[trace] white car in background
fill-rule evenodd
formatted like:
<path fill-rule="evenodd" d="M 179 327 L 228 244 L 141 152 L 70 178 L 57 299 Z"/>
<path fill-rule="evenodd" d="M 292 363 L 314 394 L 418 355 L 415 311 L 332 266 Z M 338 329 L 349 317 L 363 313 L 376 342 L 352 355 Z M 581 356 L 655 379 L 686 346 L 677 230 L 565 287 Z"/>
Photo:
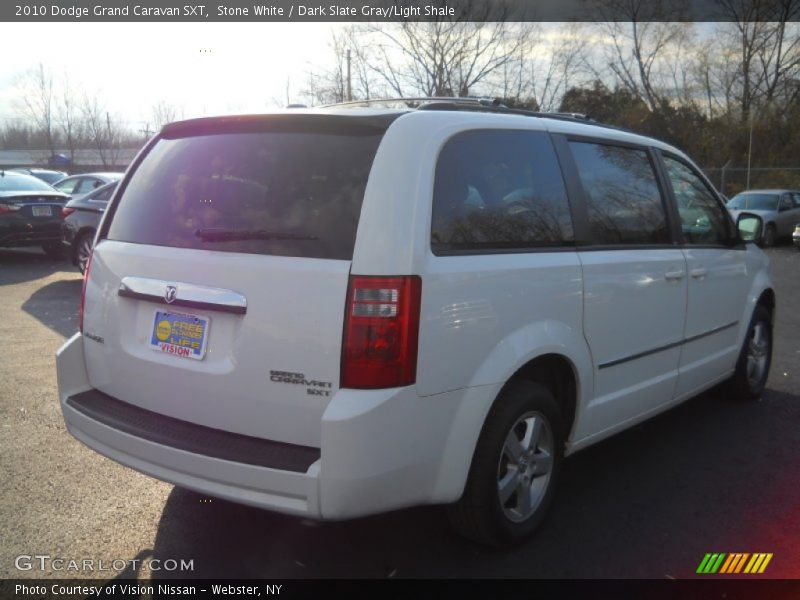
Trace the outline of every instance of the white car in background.
<path fill-rule="evenodd" d="M 796 224 L 800 222 L 800 191 L 792 190 L 749 190 L 736 195 L 728 202 L 727 207 L 735 220 L 740 213 L 750 213 L 759 215 L 764 222 L 764 232 L 763 245 L 767 247 L 773 246 L 778 240 L 788 238 L 793 234 Z"/>

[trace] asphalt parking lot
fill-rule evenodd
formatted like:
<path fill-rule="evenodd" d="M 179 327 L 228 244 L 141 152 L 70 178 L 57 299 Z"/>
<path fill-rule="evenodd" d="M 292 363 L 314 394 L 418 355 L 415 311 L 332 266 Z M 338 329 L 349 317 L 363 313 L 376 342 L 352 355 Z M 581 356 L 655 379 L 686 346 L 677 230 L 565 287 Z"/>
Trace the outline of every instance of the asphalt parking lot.
<path fill-rule="evenodd" d="M 0 250 L 0 410 L 2 429 L 0 444 L 0 577 L 150 576 L 142 572 L 17 570 L 14 559 L 22 554 L 106 561 L 156 558 L 193 560 L 194 571 L 182 573 L 151 572 L 152 576 L 301 578 L 305 577 L 544 577 L 548 578 L 609 577 L 691 577 L 706 552 L 769 552 L 775 554 L 764 576 L 800 578 L 800 504 L 797 493 L 800 468 L 800 254 L 791 245 L 770 250 L 779 306 L 772 370 L 766 393 L 758 403 L 738 404 L 713 393 L 704 394 L 663 415 L 569 458 L 553 509 L 538 535 L 523 547 L 503 552 L 490 551 L 464 541 L 450 532 L 439 507 L 419 508 L 350 522 L 317 524 L 206 498 L 128 470 L 83 447 L 65 431 L 57 401 L 54 352 L 76 330 L 81 278 L 68 262 L 53 262 L 37 250 Z"/>

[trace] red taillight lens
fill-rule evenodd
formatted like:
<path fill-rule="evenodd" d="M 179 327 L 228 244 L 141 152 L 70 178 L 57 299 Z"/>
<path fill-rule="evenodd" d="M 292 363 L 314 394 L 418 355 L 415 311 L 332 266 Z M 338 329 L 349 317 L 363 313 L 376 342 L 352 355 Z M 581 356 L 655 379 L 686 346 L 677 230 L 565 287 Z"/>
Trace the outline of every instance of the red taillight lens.
<path fill-rule="evenodd" d="M 19 211 L 21 207 L 13 205 L 0 204 L 0 215 Z"/>
<path fill-rule="evenodd" d="M 390 277 L 352 276 L 349 283 L 346 308 L 341 377 L 341 386 L 352 388 L 384 388 L 405 386 L 415 383 L 421 294 L 421 279 L 417 276 Z"/>
<path fill-rule="evenodd" d="M 79 324 L 79 330 L 82 334 L 83 332 L 84 310 L 86 290 L 87 284 L 90 274 L 92 263 L 93 254 L 90 254 L 86 266 L 83 277 L 81 297 L 80 301 L 78 318 Z"/>
<path fill-rule="evenodd" d="M 65 218 L 76 211 L 76 209 L 75 208 L 67 207 L 63 207 L 61 211 L 61 214 L 62 218 Z"/>

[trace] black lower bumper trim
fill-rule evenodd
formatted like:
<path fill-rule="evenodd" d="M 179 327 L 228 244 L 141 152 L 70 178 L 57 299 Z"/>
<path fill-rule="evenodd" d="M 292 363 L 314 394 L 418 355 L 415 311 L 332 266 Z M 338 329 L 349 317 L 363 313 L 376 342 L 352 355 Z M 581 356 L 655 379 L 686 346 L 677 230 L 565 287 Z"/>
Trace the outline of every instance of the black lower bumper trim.
<path fill-rule="evenodd" d="M 68 405 L 91 419 L 128 434 L 159 444 L 205 456 L 263 467 L 303 473 L 320 458 L 320 449 L 290 444 L 233 433 L 191 423 L 134 406 L 119 400 L 97 390 L 90 390 L 70 397 L 65 401 Z"/>

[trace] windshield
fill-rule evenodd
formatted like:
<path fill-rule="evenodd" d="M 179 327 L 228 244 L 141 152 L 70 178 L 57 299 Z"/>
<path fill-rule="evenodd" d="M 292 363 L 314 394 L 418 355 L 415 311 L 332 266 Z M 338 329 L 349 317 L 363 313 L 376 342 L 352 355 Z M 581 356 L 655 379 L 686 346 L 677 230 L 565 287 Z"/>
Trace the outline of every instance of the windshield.
<path fill-rule="evenodd" d="M 10 172 L 5 172 L 0 178 L 0 191 L 54 191 L 52 187 L 46 183 L 34 177 Z"/>
<path fill-rule="evenodd" d="M 776 194 L 739 194 L 730 201 L 729 206 L 730 208 L 742 210 L 755 210 L 774 211 L 778 209 L 778 202 L 779 196 Z"/>
<path fill-rule="evenodd" d="M 235 252 L 351 260 L 364 191 L 373 160 L 383 132 L 369 129 L 315 131 L 306 128 L 301 131 L 226 132 L 159 140 L 136 170 L 123 192 L 108 232 L 108 239 L 145 244 Z"/>

